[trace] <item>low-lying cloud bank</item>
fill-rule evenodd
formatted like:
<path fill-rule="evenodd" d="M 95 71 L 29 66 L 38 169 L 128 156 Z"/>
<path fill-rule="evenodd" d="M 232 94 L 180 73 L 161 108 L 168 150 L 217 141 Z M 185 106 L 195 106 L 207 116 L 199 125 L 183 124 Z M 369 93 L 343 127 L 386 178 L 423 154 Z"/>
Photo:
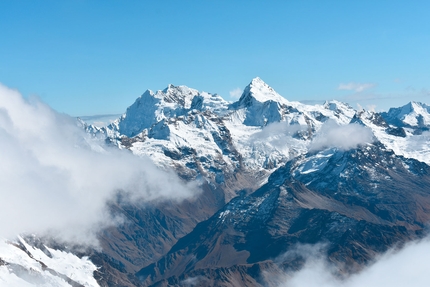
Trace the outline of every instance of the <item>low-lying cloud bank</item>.
<path fill-rule="evenodd" d="M 374 139 L 373 131 L 369 128 L 355 123 L 344 125 L 340 125 L 333 120 L 327 120 L 316 133 L 312 140 L 307 147 L 309 151 L 316 151 L 328 148 L 338 148 L 342 150 L 348 150 L 356 148 L 361 145 L 372 143 Z M 293 137 L 299 133 L 306 133 L 308 127 L 299 125 L 291 125 L 286 122 L 276 122 L 268 125 L 261 130 L 250 137 L 251 143 L 258 142 L 263 142 L 279 149 L 296 145 L 299 140 Z"/>
<path fill-rule="evenodd" d="M 300 287 L 304 286 L 311 287 L 378 287 L 382 286 L 397 287 L 411 286 L 418 287 L 429 286 L 430 278 L 429 268 L 430 264 L 430 242 L 428 239 L 422 241 L 409 243 L 405 247 L 398 251 L 391 250 L 377 259 L 373 264 L 366 268 L 361 272 L 343 280 L 333 275 L 335 268 L 325 261 L 318 257 L 314 257 L 308 260 L 304 267 L 299 271 L 290 275 L 286 275 L 280 287 Z"/>
<path fill-rule="evenodd" d="M 297 124 L 291 125 L 286 122 L 275 122 L 269 124 L 260 131 L 252 135 L 250 138 L 251 143 L 258 142 L 264 142 L 269 144 L 277 148 L 282 148 L 289 145 L 293 141 L 298 141 L 292 137 L 296 134 L 296 133 L 307 130 L 307 126 L 302 126 Z"/>
<path fill-rule="evenodd" d="M 356 148 L 360 145 L 373 142 L 373 135 L 372 131 L 368 127 L 362 126 L 358 124 L 338 125 L 334 120 L 327 120 L 321 128 L 316 135 L 309 146 L 309 150 L 320 150 L 326 148 L 330 148 L 335 147 L 343 150 L 347 150 L 351 149 Z"/>
<path fill-rule="evenodd" d="M 78 127 L 74 118 L 57 113 L 48 106 L 36 99 L 25 100 L 19 93 L 0 84 L 0 237 L 11 237 L 21 233 L 32 233 L 43 234 L 51 232 L 61 239 L 87 244 L 96 244 L 95 235 L 101 228 L 115 223 L 116 219 L 109 214 L 106 203 L 111 200 L 119 190 L 127 192 L 133 200 L 182 199 L 195 194 L 196 188 L 192 185 L 185 185 L 173 172 L 161 171 L 148 159 L 137 158 L 127 151 L 106 148 L 102 143 L 92 139 Z"/>

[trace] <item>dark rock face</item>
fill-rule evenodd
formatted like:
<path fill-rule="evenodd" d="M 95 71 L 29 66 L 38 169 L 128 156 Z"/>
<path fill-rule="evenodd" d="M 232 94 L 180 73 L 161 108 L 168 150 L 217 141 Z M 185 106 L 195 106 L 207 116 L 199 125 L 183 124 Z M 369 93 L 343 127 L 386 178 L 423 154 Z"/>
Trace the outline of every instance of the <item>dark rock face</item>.
<path fill-rule="evenodd" d="M 214 189 L 210 185 L 206 184 L 202 186 L 203 191 L 196 199 L 179 202 L 172 202 L 146 203 L 125 201 L 119 196 L 115 202 L 109 203 L 112 213 L 120 215 L 124 218 L 124 223 L 104 230 L 98 235 L 102 250 L 88 251 L 84 254 L 89 256 L 91 260 L 99 269 L 94 275 L 101 286 L 120 286 L 129 287 L 142 285 L 134 274 L 141 268 L 157 260 L 169 251 L 178 239 L 191 232 L 198 222 L 206 220 L 225 204 L 224 190 Z"/>
<path fill-rule="evenodd" d="M 388 134 L 393 135 L 400 137 L 406 137 L 406 133 L 404 129 L 399 127 L 397 128 L 392 127 L 394 128 L 389 127 L 391 128 L 387 128 L 386 131 Z"/>
<path fill-rule="evenodd" d="M 169 286 L 200 274 L 214 286 L 226 286 L 236 276 L 244 273 L 240 286 L 271 285 L 269 281 L 263 278 L 260 272 L 250 270 L 267 268 L 276 273 L 281 270 L 298 268 L 303 261 L 300 255 L 285 257 L 281 256 L 298 244 L 326 244 L 325 252 L 329 260 L 339 265 L 341 272 L 347 273 L 357 271 L 377 254 L 383 252 L 392 247 L 423 235 L 426 222 L 430 219 L 430 169 L 426 164 L 394 155 L 379 144 L 375 144 L 348 151 L 333 150 L 324 167 L 309 173 L 300 168 L 319 153 L 309 154 L 291 161 L 271 175 L 267 184 L 253 193 L 236 197 L 209 219 L 198 224 L 193 231 L 178 241 L 164 257 L 139 271 L 136 275 L 144 286 Z"/>

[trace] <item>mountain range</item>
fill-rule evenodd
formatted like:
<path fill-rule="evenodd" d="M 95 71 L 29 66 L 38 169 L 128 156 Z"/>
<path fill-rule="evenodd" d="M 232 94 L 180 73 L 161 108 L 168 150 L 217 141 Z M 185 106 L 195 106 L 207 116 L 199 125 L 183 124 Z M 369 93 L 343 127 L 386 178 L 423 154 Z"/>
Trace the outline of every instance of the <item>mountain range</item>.
<path fill-rule="evenodd" d="M 114 149 L 129 151 L 137 157 L 148 158 L 161 169 L 173 171 L 185 182 L 195 182 L 201 192 L 192 198 L 179 201 L 169 200 L 145 203 L 122 200 L 122 193 L 107 203 L 111 213 L 128 219 L 122 223 L 105 228 L 97 235 L 101 248 L 76 249 L 57 243 L 47 238 L 21 234 L 15 241 L 4 241 L 0 247 L 0 273 L 6 282 L 38 282 L 43 286 L 279 286 L 284 279 L 282 275 L 299 269 L 305 264 L 308 252 L 294 252 L 312 247 L 336 266 L 338 276 L 348 276 L 359 271 L 387 250 L 426 236 L 426 225 L 430 218 L 430 105 L 414 102 L 382 113 L 355 109 L 339 101 L 328 101 L 321 105 L 308 105 L 287 100 L 259 78 L 255 78 L 244 90 L 238 101 L 228 102 L 218 95 L 199 91 L 183 86 L 168 85 L 164 90 L 144 92 L 118 119 L 103 128 L 77 118 L 77 124 L 93 138 Z M 77 269 L 70 273 L 71 266 Z"/>

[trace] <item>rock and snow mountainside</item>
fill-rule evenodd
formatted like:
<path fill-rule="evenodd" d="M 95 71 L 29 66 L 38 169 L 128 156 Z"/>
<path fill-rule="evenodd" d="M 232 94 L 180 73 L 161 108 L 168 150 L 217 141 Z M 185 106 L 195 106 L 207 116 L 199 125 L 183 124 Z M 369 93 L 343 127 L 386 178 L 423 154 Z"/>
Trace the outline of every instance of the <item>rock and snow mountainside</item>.
<path fill-rule="evenodd" d="M 178 202 L 135 203 L 118 201 L 109 202 L 110 210 L 127 219 L 123 224 L 105 229 L 99 236 L 101 249 L 77 256 L 49 248 L 42 243 L 32 244 L 21 238 L 14 243 L 4 243 L 0 249 L 0 271 L 11 285 L 38 279 L 43 286 L 196 286 L 277 286 L 276 275 L 302 266 L 305 259 L 299 253 L 289 254 L 300 244 L 323 244 L 325 253 L 345 274 L 359 270 L 376 255 L 391 247 L 423 236 L 430 217 L 430 132 L 430 106 L 413 102 L 385 113 L 358 111 L 344 103 L 332 101 L 319 105 L 307 105 L 286 100 L 259 78 L 254 78 L 237 102 L 229 103 L 217 95 L 199 91 L 183 86 L 170 86 L 157 92 L 147 91 L 134 102 L 121 117 L 105 128 L 79 121 L 80 125 L 89 133 L 104 140 L 109 145 L 130 151 L 137 156 L 151 158 L 160 168 L 173 169 L 184 181 L 195 180 L 201 183 L 202 193 L 195 198 Z M 72 267 L 54 262 L 67 257 L 73 266 L 87 266 L 72 274 L 67 271 Z"/>
<path fill-rule="evenodd" d="M 418 161 L 398 156 L 377 143 L 346 151 L 330 148 L 297 157 L 272 173 L 267 183 L 254 193 L 236 197 L 207 221 L 202 222 L 188 235 L 180 239 L 164 257 L 139 271 L 137 275 L 145 286 L 179 286 L 188 278 L 200 278 L 198 286 L 236 286 L 235 279 L 242 278 L 240 286 L 279 286 L 274 278 L 285 270 L 295 270 L 303 264 L 305 254 L 295 253 L 287 254 L 290 250 L 294 251 L 300 244 L 325 244 L 324 250 L 330 261 L 338 265 L 341 271 L 347 273 L 359 270 L 363 263 L 369 262 L 377 254 L 385 251 L 394 245 L 419 237 L 430 219 L 430 167 Z"/>
<path fill-rule="evenodd" d="M 94 272 L 97 272 L 97 268 L 86 256 L 79 257 L 69 252 L 47 247 L 37 239 L 33 237 L 24 238 L 18 237 L 17 241 L 0 240 L 0 286 L 17 287 L 38 286 L 55 287 L 73 287 L 77 286 L 96 287 L 100 286 L 94 277 Z"/>
<path fill-rule="evenodd" d="M 190 278 L 205 278 L 197 285 L 230 286 L 241 285 L 246 286 L 271 285 L 270 280 L 263 275 L 276 274 L 297 264 L 301 259 L 275 260 L 295 244 L 329 242 L 327 254 L 331 261 L 346 265 L 344 272 L 352 272 L 394 244 L 420 237 L 429 218 L 428 165 L 430 158 L 427 132 L 429 112 L 426 105 L 418 103 L 408 104 L 414 109 L 400 108 L 404 113 L 381 114 L 365 111 L 356 111 L 346 104 L 335 101 L 313 106 L 287 101 L 257 77 L 246 87 L 238 102 L 228 104 L 217 96 L 171 85 L 165 90 L 156 93 L 146 92 L 117 123 L 102 131 L 111 142 L 136 154 L 149 156 L 161 166 L 172 167 L 189 179 L 202 177 L 225 192 L 226 205 L 208 219 L 200 222 L 189 234 L 179 240 L 163 257 L 139 271 L 137 276 L 143 285 L 182 285 Z M 336 148 L 335 140 L 350 141 L 341 134 L 323 134 L 332 125 L 336 126 L 359 125 L 371 131 L 373 138 L 347 150 Z M 135 135 L 122 131 L 122 122 L 134 117 L 136 108 L 152 102 L 157 97 L 156 110 L 148 109 L 145 118 L 152 118 L 151 122 L 134 130 Z M 321 146 L 319 151 L 313 150 L 313 142 L 321 136 L 338 138 L 327 140 L 327 147 Z M 407 119 L 408 125 L 396 122 L 396 118 Z M 151 98 L 142 101 L 143 96 Z M 252 185 L 244 184 L 243 179 Z M 262 185 L 256 192 L 251 192 Z"/>

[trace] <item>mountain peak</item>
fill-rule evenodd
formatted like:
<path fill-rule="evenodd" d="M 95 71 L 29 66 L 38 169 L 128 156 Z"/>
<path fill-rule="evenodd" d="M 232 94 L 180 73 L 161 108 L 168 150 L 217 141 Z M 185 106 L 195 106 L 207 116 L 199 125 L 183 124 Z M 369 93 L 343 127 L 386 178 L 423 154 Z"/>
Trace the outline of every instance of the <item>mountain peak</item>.
<path fill-rule="evenodd" d="M 262 103 L 269 101 L 277 102 L 281 104 L 285 104 L 290 103 L 286 99 L 281 96 L 271 87 L 267 84 L 259 77 L 255 77 L 248 86 L 246 86 L 242 95 L 239 100 L 239 104 L 242 105 L 249 106 L 254 101 Z"/>
<path fill-rule="evenodd" d="M 430 106 L 419 102 L 412 101 L 407 104 L 401 107 L 397 108 L 392 108 L 386 113 L 381 114 L 386 121 L 391 124 L 402 126 L 417 127 L 421 127 L 426 126 L 430 124 Z"/>
<path fill-rule="evenodd" d="M 198 95 L 200 93 L 196 90 L 183 85 L 176 86 L 172 84 L 169 84 L 165 89 L 156 93 L 156 96 L 161 99 L 164 103 L 177 104 L 182 107 L 185 108 L 189 108 L 191 104 L 193 97 Z"/>
<path fill-rule="evenodd" d="M 166 91 L 171 90 L 175 88 L 175 86 L 173 84 L 169 83 L 165 89 L 164 88 L 163 92 L 168 92 Z"/>
<path fill-rule="evenodd" d="M 251 85 L 267 85 L 261 78 L 257 76 L 258 77 L 253 78 L 250 84 Z"/>
<path fill-rule="evenodd" d="M 426 113 L 430 113 L 430 106 L 427 105 L 423 103 L 415 101 L 412 101 L 407 104 L 410 105 L 413 110 L 422 112 Z"/>
<path fill-rule="evenodd" d="M 276 93 L 272 87 L 271 87 L 266 83 L 259 77 L 254 77 L 245 89 L 249 87 L 252 88 L 258 89 L 263 91 L 266 90 L 267 90 L 273 93 Z"/>

